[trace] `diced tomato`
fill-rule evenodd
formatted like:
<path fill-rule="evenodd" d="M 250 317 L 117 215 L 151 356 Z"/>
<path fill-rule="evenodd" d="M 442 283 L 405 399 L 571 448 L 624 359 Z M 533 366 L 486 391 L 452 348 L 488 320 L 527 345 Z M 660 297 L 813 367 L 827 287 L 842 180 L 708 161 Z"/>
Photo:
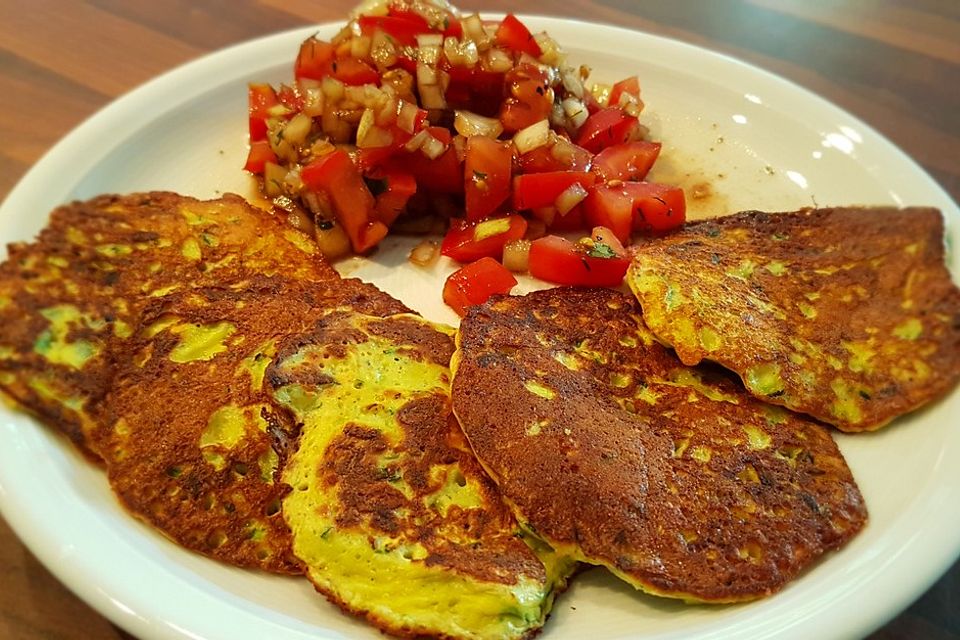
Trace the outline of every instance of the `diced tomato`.
<path fill-rule="evenodd" d="M 632 230 L 650 233 L 661 233 L 683 224 L 685 220 L 685 201 L 682 189 L 662 184 L 639 182 L 625 182 L 617 186 L 597 185 L 591 188 L 584 203 L 587 219 L 590 224 L 609 227 L 623 244 L 627 244 Z"/>
<path fill-rule="evenodd" d="M 530 248 L 529 267 L 531 275 L 546 281 L 564 285 L 581 286 L 618 286 L 622 281 L 631 261 L 623 251 L 617 252 L 614 247 L 585 238 L 577 243 L 555 235 L 550 235 L 533 241 Z"/>
<path fill-rule="evenodd" d="M 494 294 L 506 294 L 518 283 L 512 273 L 492 258 L 484 257 L 477 261 L 466 265 L 449 276 L 444 285 L 443 294 L 443 300 L 461 316 L 465 314 L 468 307 L 485 303 Z"/>
<path fill-rule="evenodd" d="M 277 158 L 268 141 L 264 140 L 251 140 L 249 152 L 244 169 L 252 173 L 259 174 L 263 173 L 265 164 L 268 162 L 277 163 Z"/>
<path fill-rule="evenodd" d="M 318 80 L 328 75 L 330 66 L 335 56 L 335 48 L 332 44 L 310 37 L 302 43 L 296 60 L 294 74 L 296 79 L 309 78 Z"/>
<path fill-rule="evenodd" d="M 620 97 L 624 92 L 639 100 L 640 92 L 639 81 L 636 76 L 632 76 L 613 85 L 609 98 L 608 106 L 615 107 L 619 105 Z"/>
<path fill-rule="evenodd" d="M 516 16 L 511 13 L 506 16 L 496 31 L 495 39 L 498 44 L 517 52 L 526 52 L 537 59 L 542 55 L 541 49 L 529 30 Z"/>
<path fill-rule="evenodd" d="M 445 36 L 455 37 L 459 39 L 462 35 L 462 26 L 457 18 L 449 11 L 444 12 L 446 15 L 442 24 L 435 28 L 430 28 L 425 18 L 400 3 L 389 8 L 389 15 L 395 17 L 414 22 L 419 22 L 426 26 L 432 32 L 441 32 Z"/>
<path fill-rule="evenodd" d="M 324 191 L 331 201 L 337 218 L 349 237 L 355 253 L 363 253 L 379 243 L 389 230 L 384 223 L 374 219 L 375 209 L 375 200 L 349 155 L 344 150 L 337 150 L 323 156 L 304 167 L 301 172 L 301 178 L 305 185 L 311 189 Z"/>
<path fill-rule="evenodd" d="M 518 157 L 518 164 L 522 173 L 540 173 L 558 171 L 587 171 L 591 166 L 594 157 L 592 153 L 568 141 L 556 143 L 566 145 L 570 148 L 565 152 L 568 157 L 559 157 L 554 151 L 554 145 L 546 145 L 538 147 Z"/>
<path fill-rule="evenodd" d="M 513 182 L 513 207 L 518 210 L 532 209 L 555 205 L 556 198 L 573 184 L 579 184 L 585 188 L 592 186 L 596 180 L 596 174 L 588 172 L 560 171 L 525 174 L 514 177 Z"/>
<path fill-rule="evenodd" d="M 402 46 L 416 46 L 416 35 L 424 34 L 432 32 L 426 20 L 414 12 L 407 12 L 403 15 L 373 16 L 362 16 L 357 20 L 362 34 L 370 36 L 378 29 L 382 30 Z"/>
<path fill-rule="evenodd" d="M 451 145 L 445 152 L 432 161 L 419 150 L 411 152 L 400 149 L 382 163 L 384 170 L 411 173 L 421 189 L 444 194 L 462 194 L 464 187 L 463 166 L 458 157 L 455 149 Z M 431 135 L 444 144 L 449 145 L 452 139 L 450 132 L 444 127 L 426 127 Z"/>
<path fill-rule="evenodd" d="M 465 191 L 465 207 L 467 219 L 473 221 L 481 220 L 495 212 L 507 199 L 510 194 L 513 157 L 513 145 L 509 142 L 501 142 L 482 136 L 473 136 L 467 139 L 463 180 Z"/>
<path fill-rule="evenodd" d="M 336 58 L 336 48 L 331 44 L 312 37 L 302 43 L 295 66 L 295 78 L 299 80 L 305 78 L 318 80 L 328 77 L 333 77 L 349 85 L 379 84 L 379 75 L 373 67 L 359 59 L 348 57 Z"/>
<path fill-rule="evenodd" d="M 293 112 L 299 112 L 303 109 L 304 103 L 303 97 L 293 88 L 287 85 L 281 85 L 280 91 L 277 94 L 278 101 Z"/>
<path fill-rule="evenodd" d="M 374 67 L 358 59 L 350 57 L 337 59 L 331 63 L 332 75 L 335 78 L 348 85 L 357 86 L 367 84 L 379 84 L 380 76 Z"/>
<path fill-rule="evenodd" d="M 604 180 L 639 181 L 644 179 L 656 160 L 661 150 L 661 144 L 657 142 L 635 141 L 607 147 L 595 156 L 592 169 Z"/>
<path fill-rule="evenodd" d="M 554 94 L 545 71 L 532 64 L 520 64 L 508 71 L 504 79 L 506 99 L 504 99 L 498 115 L 506 132 L 515 132 L 549 117 L 553 108 Z"/>
<path fill-rule="evenodd" d="M 445 58 L 441 58 L 440 68 L 450 75 L 450 81 L 445 93 L 446 100 L 451 108 L 463 108 L 485 116 L 492 117 L 498 114 L 503 99 L 504 83 L 505 74 L 482 70 L 478 64 L 472 69 L 460 66 L 451 66 Z"/>
<path fill-rule="evenodd" d="M 385 164 L 386 161 L 397 152 L 397 148 L 393 145 L 381 147 L 372 147 L 357 149 L 355 153 L 355 162 L 363 175 L 370 175 L 379 167 Z"/>
<path fill-rule="evenodd" d="M 267 136 L 267 129 L 266 120 L 269 116 L 269 108 L 278 104 L 278 98 L 273 88 L 267 84 L 256 84 L 250 83 L 248 87 L 248 98 L 249 134 L 251 142 L 265 140 Z"/>
<path fill-rule="evenodd" d="M 386 225 L 391 225 L 404 210 L 409 200 L 417 190 L 417 184 L 412 174 L 399 171 L 381 171 L 373 178 L 380 185 L 380 190 L 376 195 L 375 210 L 377 218 Z"/>
<path fill-rule="evenodd" d="M 504 246 L 507 242 L 523 238 L 527 229 L 527 221 L 518 214 L 501 217 L 491 218 L 478 222 L 471 222 L 461 219 L 454 220 L 441 245 L 441 253 L 461 263 L 471 262 L 484 257 L 501 258 Z"/>
<path fill-rule="evenodd" d="M 623 143 L 628 140 L 630 135 L 638 125 L 638 119 L 615 107 L 602 109 L 589 117 L 581 127 L 578 133 L 576 143 L 591 152 L 596 153 L 607 147 Z"/>
<path fill-rule="evenodd" d="M 552 231 L 566 232 L 577 231 L 587 228 L 583 205 L 582 203 L 575 207 L 565 215 L 560 215 L 558 211 L 554 217 L 552 223 L 548 225 Z"/>

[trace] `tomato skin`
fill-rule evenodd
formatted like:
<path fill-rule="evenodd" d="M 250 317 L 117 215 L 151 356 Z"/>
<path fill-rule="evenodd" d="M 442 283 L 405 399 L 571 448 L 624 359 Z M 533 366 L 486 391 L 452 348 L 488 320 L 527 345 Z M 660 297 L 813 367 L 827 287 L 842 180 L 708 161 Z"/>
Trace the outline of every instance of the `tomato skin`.
<path fill-rule="evenodd" d="M 312 189 L 324 191 L 330 199 L 337 218 L 350 239 L 354 252 L 359 254 L 369 250 L 384 238 L 388 230 L 387 226 L 382 222 L 374 219 L 375 200 L 363 180 L 359 171 L 345 151 L 336 149 L 302 168 L 301 177 L 305 185 Z"/>
<path fill-rule="evenodd" d="M 349 85 L 379 84 L 379 75 L 373 67 L 359 59 L 348 57 L 336 58 L 336 48 L 331 44 L 312 37 L 302 43 L 295 65 L 294 74 L 297 80 L 305 78 L 319 80 L 330 76 Z"/>
<path fill-rule="evenodd" d="M 632 189 L 634 197 L 634 214 L 633 227 L 635 231 L 657 235 L 665 233 L 683 225 L 685 221 L 685 194 L 681 188 L 663 184 L 639 182 L 641 183 L 625 183 L 625 185 L 636 185 L 627 188 Z"/>
<path fill-rule="evenodd" d="M 625 181 L 639 181 L 644 179 L 658 157 L 661 150 L 661 142 L 634 141 L 608 147 L 598 153 L 594 158 L 592 169 L 605 181 L 618 180 Z"/>
<path fill-rule="evenodd" d="M 377 29 L 381 29 L 399 44 L 405 46 L 416 46 L 416 35 L 429 33 L 432 31 L 426 21 L 419 15 L 411 13 L 407 15 L 369 16 L 359 16 L 358 21 L 362 35 L 372 35 Z"/>
<path fill-rule="evenodd" d="M 639 100 L 640 92 L 639 81 L 637 76 L 631 76 L 613 85 L 609 98 L 608 105 L 612 107 L 618 107 L 621 95 L 626 93 Z"/>
<path fill-rule="evenodd" d="M 496 31 L 495 38 L 498 45 L 506 47 L 514 51 L 527 53 L 537 59 L 542 55 L 542 51 L 529 30 L 512 12 L 506 16 Z"/>
<path fill-rule="evenodd" d="M 491 215 L 506 201 L 510 194 L 513 157 L 513 145 L 509 142 L 501 142 L 482 136 L 472 136 L 467 139 L 463 177 L 465 193 L 465 209 L 467 219 L 473 221 L 481 220 Z"/>
<path fill-rule="evenodd" d="M 463 263 L 472 262 L 484 257 L 499 259 L 502 257 L 504 245 L 511 240 L 518 240 L 524 237 L 528 225 L 526 219 L 518 215 L 511 215 L 503 217 L 491 218 L 478 222 L 472 222 L 465 220 L 453 220 L 450 229 L 441 243 L 441 254 Z"/>
<path fill-rule="evenodd" d="M 589 172 L 561 171 L 525 174 L 516 176 L 513 181 L 513 205 L 515 209 L 520 210 L 540 208 L 554 205 L 558 196 L 571 186 L 578 183 L 586 189 L 594 184 L 597 175 Z"/>
<path fill-rule="evenodd" d="M 637 182 L 625 182 L 616 186 L 608 185 L 595 185 L 589 192 L 584 202 L 587 219 L 591 225 L 609 227 L 623 244 L 627 244 L 632 230 L 649 233 L 663 233 L 683 224 L 685 220 L 685 201 L 682 189 L 675 187 L 653 183 Z"/>
<path fill-rule="evenodd" d="M 251 140 L 247 159 L 243 169 L 256 174 L 263 174 L 266 162 L 278 163 L 278 160 L 268 141 L 264 140 Z"/>
<path fill-rule="evenodd" d="M 617 286 L 622 282 L 631 260 L 625 255 L 617 255 L 613 257 L 594 257 L 589 255 L 585 248 L 559 236 L 549 235 L 533 241 L 530 248 L 529 264 L 530 274 L 542 280 L 558 284 L 574 286 Z"/>
<path fill-rule="evenodd" d="M 397 171 L 380 171 L 373 177 L 384 182 L 384 191 L 376 195 L 375 210 L 377 218 L 387 226 L 391 225 L 404 210 L 408 201 L 415 193 L 417 189 L 417 182 L 411 173 Z"/>
<path fill-rule="evenodd" d="M 337 59 L 331 63 L 331 75 L 338 80 L 348 85 L 357 86 L 367 84 L 379 85 L 380 76 L 374 67 L 356 58 L 349 57 Z"/>
<path fill-rule="evenodd" d="M 267 126 L 266 121 L 269 116 L 269 109 L 278 104 L 277 94 L 269 84 L 250 83 L 248 87 L 248 108 L 249 138 L 251 142 L 266 140 L 267 136 Z"/>
<path fill-rule="evenodd" d="M 445 283 L 443 290 L 443 299 L 456 313 L 462 317 L 470 306 L 482 304 L 495 294 L 507 294 L 518 283 L 512 273 L 491 257 L 484 257 L 461 268 L 449 276 Z"/>
<path fill-rule="evenodd" d="M 549 117 L 553 108 L 554 92 L 550 87 L 548 75 L 540 68 L 531 64 L 520 64 L 508 71 L 504 79 L 506 98 L 501 105 L 499 117 L 506 132 L 515 132 Z"/>
<path fill-rule="evenodd" d="M 565 160 L 560 160 L 553 155 L 552 146 L 545 145 L 532 150 L 518 157 L 518 165 L 521 173 L 540 173 L 556 171 L 588 171 L 592 165 L 594 154 L 570 142 L 570 157 Z"/>
<path fill-rule="evenodd" d="M 335 56 L 335 48 L 332 44 L 310 37 L 302 43 L 295 64 L 294 75 L 297 80 L 304 78 L 319 80 L 328 75 L 330 66 Z"/>
<path fill-rule="evenodd" d="M 594 153 L 598 153 L 604 148 L 626 142 L 638 125 L 638 119 L 615 107 L 609 107 L 598 111 L 587 119 L 579 130 L 576 141 L 578 145 Z"/>

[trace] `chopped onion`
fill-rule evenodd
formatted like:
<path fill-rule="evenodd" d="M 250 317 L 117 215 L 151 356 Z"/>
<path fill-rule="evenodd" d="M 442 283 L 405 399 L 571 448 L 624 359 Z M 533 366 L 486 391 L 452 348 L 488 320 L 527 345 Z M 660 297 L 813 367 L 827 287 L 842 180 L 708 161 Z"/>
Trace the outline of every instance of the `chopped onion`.
<path fill-rule="evenodd" d="M 358 36 L 360 37 L 355 37 L 350 41 L 351 47 L 350 52 L 352 57 L 359 59 L 364 59 L 368 57 L 370 53 L 372 44 L 372 39 L 368 36 Z"/>
<path fill-rule="evenodd" d="M 322 90 L 329 104 L 334 104 L 338 102 L 343 98 L 345 87 L 343 83 L 336 79 L 331 77 L 325 77 L 322 81 Z"/>
<path fill-rule="evenodd" d="M 417 64 L 417 83 L 419 87 L 430 86 L 434 86 L 438 84 L 438 73 L 436 69 L 421 62 Z"/>
<path fill-rule="evenodd" d="M 582 185 L 578 183 L 574 183 L 562 192 L 555 201 L 555 206 L 559 214 L 563 217 L 588 196 L 587 192 Z"/>
<path fill-rule="evenodd" d="M 318 117 L 322 115 L 324 108 L 324 94 L 322 90 L 319 86 L 303 88 L 304 106 L 301 112 L 310 117 Z"/>
<path fill-rule="evenodd" d="M 456 110 L 455 114 L 454 127 L 458 133 L 466 137 L 478 135 L 494 138 L 497 138 L 503 130 L 503 126 L 499 119 L 487 117 L 468 111 L 462 110 Z"/>
<path fill-rule="evenodd" d="M 431 137 L 430 133 L 425 129 L 423 129 L 406 142 L 404 146 L 406 151 L 413 152 L 420 149 L 427 138 Z"/>
<path fill-rule="evenodd" d="M 589 116 L 589 112 L 585 105 L 579 100 L 575 98 L 566 98 L 561 102 L 564 112 L 575 130 L 580 128 Z"/>
<path fill-rule="evenodd" d="M 494 48 L 487 51 L 481 62 L 481 68 L 487 71 L 498 73 L 504 73 L 510 70 L 513 66 L 513 61 L 509 53 L 501 49 Z"/>
<path fill-rule="evenodd" d="M 528 270 L 529 266 L 529 257 L 531 241 L 526 239 L 509 240 L 505 245 L 503 250 L 502 265 L 513 272 L 523 272 Z"/>
<path fill-rule="evenodd" d="M 381 69 L 385 69 L 395 64 L 397 60 L 396 48 L 390 38 L 382 30 L 377 29 L 374 34 L 370 49 L 370 55 L 373 60 Z"/>
<path fill-rule="evenodd" d="M 550 150 L 552 156 L 560 162 L 566 165 L 572 165 L 576 152 L 575 145 L 561 136 L 558 136 L 556 141 L 552 146 Z"/>
<path fill-rule="evenodd" d="M 461 21 L 464 34 L 471 40 L 479 44 L 483 40 L 486 38 L 486 34 L 484 30 L 482 20 L 478 14 L 474 13 Z"/>
<path fill-rule="evenodd" d="M 287 172 L 285 168 L 277 164 L 270 162 L 266 162 L 264 166 L 263 183 L 264 191 L 267 196 L 273 198 L 283 195 L 284 191 L 284 182 Z"/>
<path fill-rule="evenodd" d="M 608 105 L 610 95 L 612 91 L 612 86 L 608 84 L 598 84 L 593 85 L 591 92 L 596 100 L 601 105 Z"/>
<path fill-rule="evenodd" d="M 362 0 L 353 10 L 350 15 L 355 18 L 361 16 L 371 16 L 375 17 L 388 15 L 389 11 L 390 0 Z"/>
<path fill-rule="evenodd" d="M 328 220 L 318 221 L 315 227 L 314 235 L 319 249 L 324 256 L 329 259 L 336 259 L 348 255 L 351 251 L 351 244 L 349 238 L 341 225 Z"/>
<path fill-rule="evenodd" d="M 446 151 L 447 146 L 439 140 L 431 135 L 428 134 L 420 148 L 421 152 L 428 158 L 432 160 L 436 159 Z"/>
<path fill-rule="evenodd" d="M 443 90 L 439 85 L 421 85 L 419 87 L 421 102 L 422 106 L 429 110 L 440 110 L 445 109 L 447 105 Z"/>
<path fill-rule="evenodd" d="M 311 235 L 315 235 L 315 225 L 310 215 L 299 207 L 294 205 L 288 210 L 287 221 L 291 226 L 300 231 Z"/>
<path fill-rule="evenodd" d="M 576 70 L 570 67 L 568 67 L 563 69 L 560 73 L 561 80 L 565 89 L 577 98 L 581 100 L 583 99 L 585 90 L 582 82 Z"/>
<path fill-rule="evenodd" d="M 441 49 L 443 45 L 443 36 L 440 34 L 421 34 L 416 36 L 418 46 L 417 51 L 417 58 L 420 63 L 434 67 L 438 64 Z"/>
<path fill-rule="evenodd" d="M 562 60 L 562 53 L 560 48 L 556 41 L 545 32 L 541 32 L 533 36 L 541 51 L 540 61 L 551 66 L 558 66 Z"/>
<path fill-rule="evenodd" d="M 298 113 L 283 127 L 282 138 L 292 145 L 300 145 L 305 141 L 310 132 L 312 125 L 312 118 L 302 113 Z"/>
<path fill-rule="evenodd" d="M 415 246 L 411 251 L 409 255 L 409 261 L 414 264 L 421 267 L 429 267 L 436 263 L 440 255 L 438 242 L 434 241 L 424 240 Z"/>
<path fill-rule="evenodd" d="M 370 109 L 365 109 L 361 118 L 357 131 L 356 143 L 358 148 L 384 147 L 390 145 L 393 141 L 393 137 L 389 130 L 383 128 L 376 125 L 373 111 Z"/>
<path fill-rule="evenodd" d="M 425 34 L 420 34 L 416 35 L 417 46 L 421 48 L 426 47 L 440 47 L 443 43 L 443 34 L 427 33 Z"/>
<path fill-rule="evenodd" d="M 452 138 L 451 143 L 456 153 L 458 162 L 464 162 L 465 158 L 467 138 L 462 135 L 457 135 Z"/>
<path fill-rule="evenodd" d="M 416 124 L 416 120 L 419 110 L 416 105 L 400 99 L 397 104 L 397 115 L 396 122 L 398 127 L 407 133 L 413 134 Z"/>
<path fill-rule="evenodd" d="M 550 128 L 548 119 L 544 119 L 517 132 L 513 138 L 513 142 L 520 155 L 527 153 L 546 144 L 549 140 Z"/>

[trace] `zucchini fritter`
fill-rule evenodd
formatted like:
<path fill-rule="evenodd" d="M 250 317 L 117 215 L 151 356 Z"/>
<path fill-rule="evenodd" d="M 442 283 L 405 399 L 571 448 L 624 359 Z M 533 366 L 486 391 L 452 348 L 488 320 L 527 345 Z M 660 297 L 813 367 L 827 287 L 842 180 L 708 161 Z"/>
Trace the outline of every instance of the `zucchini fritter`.
<path fill-rule="evenodd" d="M 774 214 L 751 212 L 695 223 L 672 235 L 639 246 L 626 279 L 643 307 L 645 322 L 661 341 L 673 347 L 682 361 L 690 366 L 709 359 L 735 372 L 755 396 L 809 415 L 849 432 L 874 430 L 946 393 L 960 378 L 960 295 L 944 263 L 943 219 L 937 210 L 926 208 L 833 208 Z"/>
<path fill-rule="evenodd" d="M 87 436 L 96 423 L 95 408 L 111 383 L 113 342 L 129 339 L 141 311 L 150 300 L 180 290 L 228 282 L 241 283 L 257 275 L 281 273 L 298 280 L 319 281 L 337 277 L 335 271 L 323 260 L 311 239 L 232 194 L 217 200 L 204 201 L 164 192 L 102 197 L 54 209 L 48 223 L 35 242 L 11 244 L 8 258 L 0 268 L 0 389 L 28 410 L 65 432 L 81 449 L 92 455 Z"/>
<path fill-rule="evenodd" d="M 526 542 L 513 516 L 471 452 L 450 412 L 448 362 L 453 349 L 451 331 L 412 315 L 381 319 L 357 314 L 326 315 L 313 333 L 292 337 L 280 344 L 278 354 L 265 373 L 275 399 L 302 425 L 299 447 L 284 468 L 283 479 L 292 489 L 283 501 L 283 515 L 293 532 L 293 548 L 318 590 L 347 611 L 362 615 L 384 631 L 407 637 L 492 639 L 528 637 L 542 626 L 556 593 L 563 589 L 575 563 L 533 540 Z"/>
<path fill-rule="evenodd" d="M 657 342 L 645 326 L 633 297 L 608 290 L 553 289 L 516 297 L 495 296 L 485 305 L 473 308 L 462 321 L 454 360 L 453 407 L 471 446 L 524 526 L 558 551 L 607 568 L 636 587 L 652 594 L 705 602 L 742 602 L 775 592 L 827 551 L 841 546 L 864 526 L 867 516 L 862 497 L 828 430 L 814 421 L 753 399 L 724 370 L 687 367 Z"/>

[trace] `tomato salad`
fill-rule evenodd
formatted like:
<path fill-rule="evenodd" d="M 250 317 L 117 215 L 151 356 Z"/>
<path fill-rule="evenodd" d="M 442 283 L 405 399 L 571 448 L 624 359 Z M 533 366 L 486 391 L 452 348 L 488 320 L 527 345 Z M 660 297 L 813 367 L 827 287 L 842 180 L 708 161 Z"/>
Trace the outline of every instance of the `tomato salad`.
<path fill-rule="evenodd" d="M 644 139 L 648 131 L 637 120 L 643 108 L 638 78 L 630 77 L 612 85 L 588 83 L 589 69 L 570 66 L 556 42 L 545 33 L 534 34 L 512 13 L 499 21 L 485 21 L 475 14 L 464 17 L 442 0 L 383 0 L 364 3 L 330 43 L 311 36 L 300 46 L 291 86 L 249 85 L 249 154 L 245 168 L 260 177 L 264 193 L 289 214 L 292 224 L 313 233 L 328 258 L 371 251 L 389 232 L 431 231 L 439 220 L 446 232 L 439 251 L 466 266 L 448 279 L 443 298 L 459 312 L 496 292 L 507 292 L 516 282 L 510 271 L 525 272 L 554 283 L 589 286 L 617 286 L 629 262 L 624 249 L 633 234 L 661 234 L 685 222 L 685 200 L 681 188 L 643 181 L 659 155 L 661 144 Z M 590 232 L 576 243 L 552 233 Z"/>

